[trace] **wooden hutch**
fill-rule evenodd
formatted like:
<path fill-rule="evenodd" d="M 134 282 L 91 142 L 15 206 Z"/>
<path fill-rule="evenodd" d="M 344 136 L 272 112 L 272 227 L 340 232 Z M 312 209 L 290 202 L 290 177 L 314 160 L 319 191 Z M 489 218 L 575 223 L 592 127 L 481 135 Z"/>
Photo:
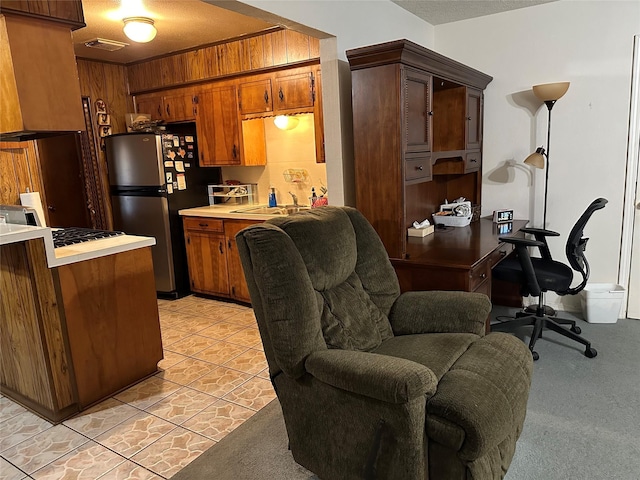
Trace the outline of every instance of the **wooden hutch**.
<path fill-rule="evenodd" d="M 482 162 L 483 91 L 493 78 L 407 40 L 399 40 L 346 51 L 352 75 L 356 200 L 356 206 L 369 220 L 380 236 L 394 265 L 403 291 L 435 289 L 477 291 L 491 295 L 490 269 L 511 250 L 498 240 L 498 232 L 491 220 L 481 219 L 466 227 L 441 229 L 424 238 L 407 237 L 407 229 L 417 220 L 430 219 L 442 203 L 463 197 L 479 207 L 481 202 Z M 527 222 L 514 222 L 512 232 L 523 226 Z"/>

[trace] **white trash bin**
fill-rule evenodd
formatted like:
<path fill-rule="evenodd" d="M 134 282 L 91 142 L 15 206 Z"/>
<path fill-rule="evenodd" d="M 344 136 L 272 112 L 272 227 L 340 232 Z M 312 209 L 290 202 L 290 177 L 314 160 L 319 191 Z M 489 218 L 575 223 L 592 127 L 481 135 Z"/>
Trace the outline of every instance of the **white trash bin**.
<path fill-rule="evenodd" d="M 610 283 L 594 284 L 589 284 L 580 292 L 581 296 L 581 302 L 583 314 L 587 322 L 592 323 L 616 323 L 619 317 L 624 295 L 624 288 L 619 285 Z"/>

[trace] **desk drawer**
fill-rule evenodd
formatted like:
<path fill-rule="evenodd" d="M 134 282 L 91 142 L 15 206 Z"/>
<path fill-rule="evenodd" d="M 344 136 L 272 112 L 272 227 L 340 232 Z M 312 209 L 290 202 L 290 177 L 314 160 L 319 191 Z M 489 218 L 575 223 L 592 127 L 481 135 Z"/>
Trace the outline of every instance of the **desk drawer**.
<path fill-rule="evenodd" d="M 475 267 L 469 271 L 469 291 L 475 291 L 481 283 L 490 277 L 490 271 L 491 267 L 489 259 L 486 259 Z"/>
<path fill-rule="evenodd" d="M 224 232 L 223 220 L 203 217 L 183 217 L 183 223 L 185 231 L 188 230 L 192 230 L 208 232 Z"/>
<path fill-rule="evenodd" d="M 501 243 L 498 248 L 491 253 L 489 257 L 489 265 L 491 269 L 510 254 L 513 249 L 513 245 L 511 244 Z"/>
<path fill-rule="evenodd" d="M 432 180 L 432 172 L 431 155 L 406 155 L 405 160 L 405 181 L 412 183 L 415 183 Z"/>

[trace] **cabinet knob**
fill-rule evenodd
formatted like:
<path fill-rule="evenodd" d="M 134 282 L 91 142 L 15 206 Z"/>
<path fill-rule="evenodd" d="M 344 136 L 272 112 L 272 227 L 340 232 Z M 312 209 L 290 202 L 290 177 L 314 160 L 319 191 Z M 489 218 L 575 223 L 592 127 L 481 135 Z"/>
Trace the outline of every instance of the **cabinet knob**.
<path fill-rule="evenodd" d="M 472 119 L 470 118 L 472 117 L 468 116 L 467 115 L 466 120 L 470 121 Z"/>
<path fill-rule="evenodd" d="M 485 279 L 487 277 L 486 273 L 482 273 L 480 276 L 481 279 Z"/>
<path fill-rule="evenodd" d="M 433 114 L 433 111 L 429 111 L 426 113 L 430 116 L 433 116 L 434 112 Z"/>
<path fill-rule="evenodd" d="M 269 99 L 268 91 L 266 90 L 265 89 L 264 97 L 265 103 L 268 103 Z"/>
<path fill-rule="evenodd" d="M 167 116 L 170 116 L 170 106 L 168 103 L 166 106 L 166 110 Z"/>
<path fill-rule="evenodd" d="M 282 89 L 281 87 L 279 90 L 279 95 L 278 93 L 280 101 L 283 101 L 284 97 L 284 95 Z"/>
<path fill-rule="evenodd" d="M 54 212 L 56 211 L 56 208 L 54 206 L 50 205 L 48 205 L 47 208 L 49 211 Z"/>
<path fill-rule="evenodd" d="M 507 254 L 508 253 L 504 250 L 500 250 L 499 253 L 501 257 L 505 257 Z"/>
<path fill-rule="evenodd" d="M 208 227 L 208 223 L 199 223 L 199 226 L 202 227 Z"/>
<path fill-rule="evenodd" d="M 234 159 L 237 158 L 237 148 L 235 144 L 233 146 L 232 155 Z"/>
<path fill-rule="evenodd" d="M 475 163 L 477 163 L 477 159 L 473 158 L 470 158 L 469 161 Z"/>
<path fill-rule="evenodd" d="M 219 250 L 220 254 L 223 254 L 224 253 L 223 246 L 222 242 L 219 242 Z"/>
<path fill-rule="evenodd" d="M 420 166 L 416 166 L 416 170 L 423 171 L 423 165 L 418 165 Z"/>

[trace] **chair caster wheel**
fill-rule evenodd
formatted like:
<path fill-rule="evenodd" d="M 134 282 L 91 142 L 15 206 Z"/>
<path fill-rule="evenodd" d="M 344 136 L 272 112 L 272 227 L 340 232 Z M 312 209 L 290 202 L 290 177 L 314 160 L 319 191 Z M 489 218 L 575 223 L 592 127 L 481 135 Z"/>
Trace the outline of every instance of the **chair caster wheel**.
<path fill-rule="evenodd" d="M 536 361 L 539 359 L 539 354 L 537 352 L 533 351 L 531 352 L 533 360 Z"/>
<path fill-rule="evenodd" d="M 576 334 L 580 334 L 581 332 L 581 328 L 578 326 L 573 325 L 575 326 L 571 327 L 571 331 Z"/>
<path fill-rule="evenodd" d="M 593 358 L 597 356 L 597 352 L 594 348 L 590 347 L 588 347 L 585 351 L 584 355 L 589 358 Z"/>

